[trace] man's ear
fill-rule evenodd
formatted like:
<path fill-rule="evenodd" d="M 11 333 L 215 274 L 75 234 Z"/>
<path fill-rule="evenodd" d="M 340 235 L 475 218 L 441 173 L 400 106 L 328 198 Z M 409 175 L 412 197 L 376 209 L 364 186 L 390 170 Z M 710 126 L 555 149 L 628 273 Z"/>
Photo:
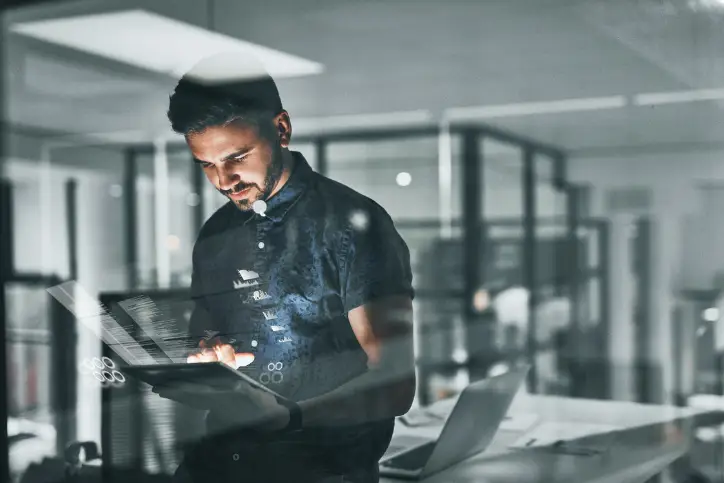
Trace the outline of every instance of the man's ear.
<path fill-rule="evenodd" d="M 287 111 L 282 111 L 275 117 L 274 122 L 276 129 L 277 134 L 279 137 L 281 146 L 284 148 L 288 148 L 291 140 L 292 132 L 292 128 L 291 121 L 289 115 Z"/>

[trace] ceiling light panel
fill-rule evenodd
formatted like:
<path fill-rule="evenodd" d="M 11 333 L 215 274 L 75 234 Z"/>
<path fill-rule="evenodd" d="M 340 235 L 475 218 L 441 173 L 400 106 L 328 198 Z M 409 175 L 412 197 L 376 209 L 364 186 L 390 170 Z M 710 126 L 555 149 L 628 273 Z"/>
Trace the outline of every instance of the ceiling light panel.
<path fill-rule="evenodd" d="M 142 10 L 129 10 L 106 13 L 18 23 L 10 27 L 12 32 L 156 72 L 177 76 L 182 75 L 201 59 L 217 53 L 238 52 L 240 56 L 249 55 L 258 60 L 265 70 L 275 78 L 293 77 L 320 73 L 324 69 L 321 64 L 301 57 L 204 29 L 200 27 Z M 255 76 L 260 72 L 237 65 L 220 65 L 208 80 L 235 80 Z"/>

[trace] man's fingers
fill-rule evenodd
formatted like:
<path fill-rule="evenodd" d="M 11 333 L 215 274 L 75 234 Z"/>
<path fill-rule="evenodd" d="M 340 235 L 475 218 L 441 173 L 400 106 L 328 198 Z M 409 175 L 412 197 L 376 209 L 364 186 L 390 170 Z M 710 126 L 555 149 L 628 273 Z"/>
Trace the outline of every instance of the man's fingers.
<path fill-rule="evenodd" d="M 226 344 L 221 344 L 214 347 L 215 352 L 218 360 L 235 369 L 241 367 L 249 366 L 254 360 L 254 355 L 250 353 L 235 353 L 233 346 Z"/>
<path fill-rule="evenodd" d="M 213 362 L 219 360 L 217 356 L 216 351 L 212 349 L 204 349 L 199 353 L 197 354 L 198 362 Z"/>
<path fill-rule="evenodd" d="M 212 349 L 217 345 L 222 344 L 221 340 L 218 336 L 210 339 L 202 339 L 199 344 L 200 349 Z"/>
<path fill-rule="evenodd" d="M 236 353 L 235 356 L 235 362 L 236 368 L 248 366 L 253 362 L 255 358 L 254 354 L 250 353 Z"/>
<path fill-rule="evenodd" d="M 235 369 L 241 367 L 245 367 L 249 365 L 254 361 L 255 357 L 252 353 L 235 353 L 233 346 L 226 344 L 218 344 L 210 348 L 204 348 L 198 353 L 187 356 L 187 363 L 222 362 Z"/>
<path fill-rule="evenodd" d="M 214 347 L 215 352 L 218 360 L 236 369 L 234 362 L 234 349 L 231 345 L 227 344 L 219 344 Z"/>

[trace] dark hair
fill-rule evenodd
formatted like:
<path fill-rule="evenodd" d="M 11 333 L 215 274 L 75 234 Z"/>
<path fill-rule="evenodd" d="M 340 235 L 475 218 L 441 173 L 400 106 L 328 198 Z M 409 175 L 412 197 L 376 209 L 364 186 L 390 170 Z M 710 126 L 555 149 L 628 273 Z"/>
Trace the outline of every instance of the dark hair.
<path fill-rule="evenodd" d="M 210 127 L 222 126 L 236 120 L 242 120 L 258 128 L 262 135 L 268 134 L 267 128 L 271 127 L 271 120 L 284 109 L 275 83 L 270 76 L 257 77 L 250 80 L 219 83 L 204 83 L 186 75 L 179 82 L 169 100 L 168 117 L 173 131 L 185 135 L 201 132 Z"/>

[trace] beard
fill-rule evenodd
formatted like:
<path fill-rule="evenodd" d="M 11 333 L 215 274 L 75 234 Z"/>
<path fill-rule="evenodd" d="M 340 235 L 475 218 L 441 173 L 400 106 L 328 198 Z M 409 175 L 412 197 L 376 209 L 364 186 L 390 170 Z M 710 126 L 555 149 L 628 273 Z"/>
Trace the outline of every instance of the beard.
<path fill-rule="evenodd" d="M 274 142 L 270 163 L 267 170 L 262 187 L 255 183 L 247 183 L 241 182 L 235 186 L 232 190 L 218 190 L 224 195 L 228 197 L 229 194 L 241 191 L 248 188 L 256 188 L 257 192 L 256 196 L 240 200 L 229 199 L 240 211 L 247 212 L 251 210 L 254 202 L 258 200 L 267 200 L 282 176 L 284 165 L 281 145 Z"/>

